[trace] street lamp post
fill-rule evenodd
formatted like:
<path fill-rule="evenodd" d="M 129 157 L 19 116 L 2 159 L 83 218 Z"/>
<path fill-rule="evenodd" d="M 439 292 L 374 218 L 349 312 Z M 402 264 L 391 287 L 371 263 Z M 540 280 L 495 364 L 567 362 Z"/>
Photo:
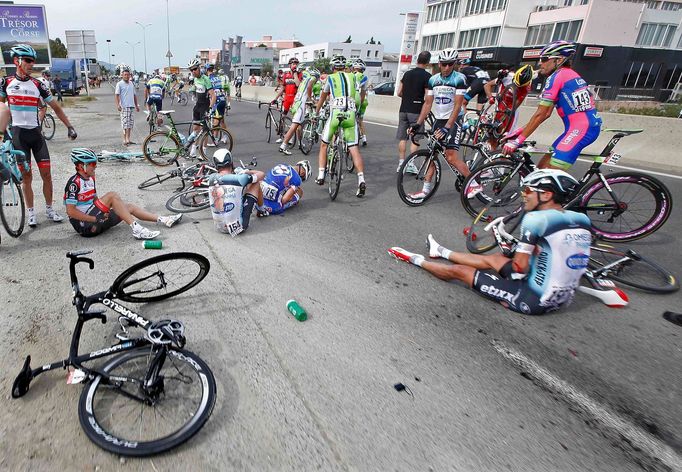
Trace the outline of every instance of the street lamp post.
<path fill-rule="evenodd" d="M 168 60 L 169 73 L 170 73 L 171 63 L 171 59 L 172 55 L 170 47 L 170 36 L 169 15 L 169 0 L 166 0 L 167 8 L 167 44 L 168 48 L 166 56 L 167 56 Z"/>
<path fill-rule="evenodd" d="M 110 47 L 111 41 L 112 40 L 108 39 L 105 41 L 107 42 L 109 58 L 109 62 L 111 65 L 112 59 L 112 57 Z"/>
<path fill-rule="evenodd" d="M 135 23 L 142 27 L 143 31 L 143 43 L 144 55 L 145 73 L 148 73 L 147 63 L 146 48 L 146 27 L 151 26 L 151 24 L 143 24 L 139 22 L 136 21 Z"/>
<path fill-rule="evenodd" d="M 133 61 L 133 73 L 136 69 L 135 58 L 135 46 L 136 46 L 142 43 L 139 41 L 135 43 L 131 43 L 127 41 L 125 41 L 125 43 L 132 47 Z"/>

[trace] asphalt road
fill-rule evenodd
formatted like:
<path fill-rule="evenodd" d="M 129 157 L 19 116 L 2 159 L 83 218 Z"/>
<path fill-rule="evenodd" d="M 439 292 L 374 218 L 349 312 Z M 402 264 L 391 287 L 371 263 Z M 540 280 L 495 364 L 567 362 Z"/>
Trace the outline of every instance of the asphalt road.
<path fill-rule="evenodd" d="M 335 203 L 311 181 L 304 184 L 304 202 L 284 215 L 255 220 L 247 232 L 235 238 L 215 232 L 209 212 L 189 214 L 178 227 L 162 230 L 165 251 L 193 250 L 209 257 L 213 268 L 204 283 L 172 301 L 139 307 L 149 317 L 174 317 L 186 323 L 189 349 L 201 355 L 213 369 L 218 383 L 217 407 L 204 429 L 186 445 L 154 459 L 122 460 L 91 445 L 80 429 L 77 416 L 78 386 L 67 386 L 60 371 L 36 379 L 28 394 L 20 400 L 9 399 L 10 385 L 28 353 L 36 366 L 66 355 L 75 317 L 71 302 L 65 251 L 87 247 L 94 249 L 95 271 L 81 270 L 82 287 L 86 293 L 104 289 L 124 268 L 157 252 L 145 251 L 122 225 L 94 239 L 79 238 L 69 225 L 44 222 L 15 241 L 2 233 L 0 279 L 3 325 L 0 337 L 0 392 L 5 392 L 0 413 L 0 469 L 31 469 L 220 470 L 579 470 L 624 471 L 645 468 L 667 470 L 679 468 L 682 449 L 681 329 L 660 317 L 665 310 L 680 310 L 681 295 L 655 296 L 629 289 L 630 307 L 613 311 L 580 293 L 569 309 L 543 317 L 521 317 L 477 296 L 459 284 L 442 282 L 413 266 L 395 262 L 385 251 L 393 244 L 420 251 L 427 232 L 452 249 L 465 250 L 461 229 L 469 223 L 448 174 L 437 195 L 423 208 L 409 208 L 400 201 L 395 190 L 396 145 L 394 127 L 368 125 L 369 146 L 361 149 L 366 162 L 367 198 L 355 198 L 355 176 L 347 176 Z M 264 114 L 254 103 L 235 103 L 227 121 L 236 139 L 234 157 L 245 161 L 255 155 L 263 171 L 280 162 L 297 162 L 300 152 L 286 158 L 265 142 Z M 99 194 L 112 190 L 161 214 L 173 188 L 170 183 L 150 190 L 137 190 L 137 184 L 155 172 L 147 163 L 100 164 L 97 169 Z M 99 149 L 121 149 L 117 116 L 109 89 L 95 92 L 99 99 L 68 110 L 79 132 L 78 144 Z M 667 224 L 653 236 L 631 245 L 676 271 L 682 259 L 677 244 L 681 218 L 678 205 Z M 57 201 L 71 170 L 63 125 L 51 145 Z M 95 322 L 85 329 L 83 351 L 114 343 L 115 317 L 105 327 Z M 301 324 L 289 315 L 284 304 L 293 297 L 308 311 L 309 319 Z M 672 189 L 674 201 L 682 201 L 678 178 L 660 177 Z M 141 113 L 132 139 L 140 143 L 145 136 Z M 190 109 L 175 106 L 177 119 L 189 118 Z M 407 385 L 410 393 L 393 389 L 398 382 Z"/>

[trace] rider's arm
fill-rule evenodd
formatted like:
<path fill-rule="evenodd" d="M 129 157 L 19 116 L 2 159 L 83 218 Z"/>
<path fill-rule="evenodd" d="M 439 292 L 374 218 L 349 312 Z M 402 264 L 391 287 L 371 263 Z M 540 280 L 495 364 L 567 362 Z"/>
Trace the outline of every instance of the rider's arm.
<path fill-rule="evenodd" d="M 68 118 L 63 109 L 56 100 L 50 100 L 46 102 L 55 112 L 57 116 L 63 123 L 67 128 L 73 128 Z M 116 95 L 117 106 L 120 106 L 120 101 L 118 95 Z"/>
<path fill-rule="evenodd" d="M 520 237 L 516 247 L 512 262 L 513 273 L 520 274 L 528 274 L 530 267 L 530 259 L 535 250 L 539 240 L 538 234 L 545 231 L 542 230 L 546 224 L 546 219 L 541 217 L 539 212 L 528 212 L 523 218 L 521 222 Z"/>
<path fill-rule="evenodd" d="M 523 135 L 527 138 L 529 136 L 545 121 L 551 116 L 553 109 L 553 105 L 546 105 L 540 104 L 535 112 L 529 121 L 526 125 L 522 127 L 523 131 Z"/>
<path fill-rule="evenodd" d="M 218 179 L 218 183 L 222 185 L 237 185 L 243 187 L 251 183 L 256 183 L 259 179 L 259 174 L 252 174 L 248 171 L 241 174 L 227 174 L 221 175 Z"/>
<path fill-rule="evenodd" d="M 213 108 L 216 102 L 217 97 L 215 92 L 212 88 L 208 90 L 208 92 L 210 99 L 210 108 Z"/>
<path fill-rule="evenodd" d="M 493 81 L 489 81 L 484 84 L 484 90 L 488 99 L 492 98 L 493 90 L 495 87 L 495 82 Z"/>
<path fill-rule="evenodd" d="M 325 91 L 321 91 L 320 97 L 316 106 L 316 114 L 320 115 L 319 114 L 320 110 L 326 101 L 327 97 L 329 93 Z"/>
<path fill-rule="evenodd" d="M 4 102 L 0 104 L 0 134 L 5 132 L 8 125 L 11 120 L 11 113 L 8 106 Z"/>
<path fill-rule="evenodd" d="M 94 216 L 86 214 L 78 210 L 75 204 L 70 204 L 66 203 L 66 213 L 69 218 L 84 222 L 95 223 L 97 222 L 97 218 Z"/>
<path fill-rule="evenodd" d="M 419 118 L 417 119 L 417 123 L 420 125 L 424 123 L 428 115 L 431 110 L 434 99 L 433 92 L 429 89 L 425 98 Z"/>

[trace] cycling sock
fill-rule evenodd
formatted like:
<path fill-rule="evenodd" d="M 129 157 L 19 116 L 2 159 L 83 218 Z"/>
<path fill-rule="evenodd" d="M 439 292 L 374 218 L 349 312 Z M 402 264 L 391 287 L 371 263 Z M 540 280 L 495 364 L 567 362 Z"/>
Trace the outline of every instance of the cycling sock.
<path fill-rule="evenodd" d="M 188 142 L 193 142 L 196 138 L 197 135 L 195 131 L 191 131 L 193 132 L 188 136 Z"/>
<path fill-rule="evenodd" d="M 141 226 L 139 224 L 135 219 L 132 224 L 130 224 L 131 229 L 134 231 L 139 227 Z"/>
<path fill-rule="evenodd" d="M 415 265 L 421 267 L 423 262 L 425 261 L 425 257 L 420 254 L 416 254 L 410 257 L 410 262 Z"/>
<path fill-rule="evenodd" d="M 440 255 L 442 258 L 450 260 L 449 259 L 449 257 L 452 253 L 453 252 L 444 247 L 439 245 L 437 249 L 437 251 Z"/>
<path fill-rule="evenodd" d="M 358 185 L 365 182 L 364 175 L 364 173 L 363 172 L 359 172 L 357 175 L 358 179 Z"/>
<path fill-rule="evenodd" d="M 46 211 L 47 213 L 51 213 L 53 210 L 52 205 L 46 205 Z"/>
<path fill-rule="evenodd" d="M 399 159 L 399 165 L 398 167 L 402 166 L 402 165 L 404 161 L 404 159 Z"/>
<path fill-rule="evenodd" d="M 319 168 L 318 171 L 318 180 L 320 180 L 324 179 L 325 169 L 326 168 Z"/>
<path fill-rule="evenodd" d="M 29 216 L 33 216 L 35 213 L 34 208 L 28 208 L 27 211 Z"/>
<path fill-rule="evenodd" d="M 432 187 L 432 183 L 430 182 L 425 181 L 423 185 L 423 189 L 424 193 L 428 193 L 431 191 Z"/>

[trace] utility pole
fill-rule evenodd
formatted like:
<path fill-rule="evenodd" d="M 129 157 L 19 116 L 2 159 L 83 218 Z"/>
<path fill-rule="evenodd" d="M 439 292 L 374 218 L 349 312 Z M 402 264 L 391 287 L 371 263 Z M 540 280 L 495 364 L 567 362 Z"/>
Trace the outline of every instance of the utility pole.
<path fill-rule="evenodd" d="M 168 59 L 168 63 L 169 71 L 168 71 L 170 74 L 171 63 L 171 59 L 173 56 L 171 52 L 170 45 L 170 36 L 169 15 L 169 0 L 166 0 L 167 6 L 167 43 L 168 49 L 166 55 Z"/>
<path fill-rule="evenodd" d="M 146 27 L 151 26 L 151 24 L 143 24 L 139 22 L 136 21 L 135 23 L 142 27 L 143 31 L 143 38 L 144 58 L 144 66 L 145 70 L 144 71 L 146 75 L 148 72 L 147 64 L 146 45 Z"/>

